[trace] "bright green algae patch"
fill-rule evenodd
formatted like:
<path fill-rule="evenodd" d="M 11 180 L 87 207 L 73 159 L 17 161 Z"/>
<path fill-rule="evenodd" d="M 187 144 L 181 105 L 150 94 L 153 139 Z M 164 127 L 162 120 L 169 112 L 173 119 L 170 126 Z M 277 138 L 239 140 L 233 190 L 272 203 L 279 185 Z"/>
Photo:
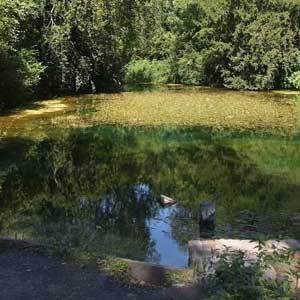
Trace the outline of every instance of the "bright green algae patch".
<path fill-rule="evenodd" d="M 31 103 L 23 106 L 10 112 L 8 112 L 4 115 L 0 116 L 0 139 L 5 137 L 8 138 L 15 137 L 19 137 L 28 138 L 36 140 L 40 140 L 48 136 L 48 133 L 54 129 L 49 122 L 52 119 L 50 118 L 59 115 L 64 115 L 67 111 L 72 110 L 72 106 L 68 105 L 68 98 L 60 98 L 60 99 L 40 101 Z"/>
<path fill-rule="evenodd" d="M 297 136 L 300 130 L 300 107 L 297 93 L 293 92 L 240 92 L 220 89 L 200 88 L 165 87 L 154 91 L 138 92 L 128 92 L 109 94 L 88 95 L 77 97 L 62 98 L 51 101 L 39 102 L 6 116 L 0 117 L 0 136 L 29 136 L 35 139 L 42 139 L 53 131 L 68 128 L 82 128 L 91 127 L 99 124 L 155 127 L 159 126 L 176 127 L 197 127 L 208 128 L 215 131 L 231 131 L 263 133 L 288 136 Z"/>
<path fill-rule="evenodd" d="M 138 93 L 134 92 L 117 94 L 87 96 L 79 102 L 87 101 L 86 112 L 84 110 L 54 119 L 53 123 L 58 126 L 77 127 L 89 127 L 100 123 L 111 124 L 118 124 L 134 126 L 168 126 L 203 127 L 218 130 L 228 129 L 242 131 L 252 131 L 272 133 L 284 135 L 294 135 L 300 130 L 300 107 L 294 100 L 295 96 L 283 95 L 272 93 L 244 92 L 210 89 L 190 89 L 169 90 L 165 92 L 150 92 Z"/>

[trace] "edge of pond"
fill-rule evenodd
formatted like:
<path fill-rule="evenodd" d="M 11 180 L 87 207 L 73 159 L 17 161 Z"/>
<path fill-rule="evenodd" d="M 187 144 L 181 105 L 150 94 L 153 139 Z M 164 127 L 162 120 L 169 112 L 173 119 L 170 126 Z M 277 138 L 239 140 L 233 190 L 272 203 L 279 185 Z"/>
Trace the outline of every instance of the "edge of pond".
<path fill-rule="evenodd" d="M 104 256 L 98 257 L 90 256 L 84 252 L 77 252 L 75 251 L 69 255 L 62 257 L 67 261 L 81 267 L 88 266 L 95 268 L 99 272 L 128 284 L 145 287 L 150 286 L 156 287 L 185 286 L 192 286 L 198 282 L 195 278 L 193 269 L 187 268 L 185 269 L 172 267 L 156 264 L 116 257 Z M 43 245 L 30 240 L 20 240 L 4 237 L 0 237 L 0 255 L 4 251 L 14 248 L 22 251 L 27 249 L 54 257 L 60 256 L 53 254 L 51 247 L 47 245 Z"/>

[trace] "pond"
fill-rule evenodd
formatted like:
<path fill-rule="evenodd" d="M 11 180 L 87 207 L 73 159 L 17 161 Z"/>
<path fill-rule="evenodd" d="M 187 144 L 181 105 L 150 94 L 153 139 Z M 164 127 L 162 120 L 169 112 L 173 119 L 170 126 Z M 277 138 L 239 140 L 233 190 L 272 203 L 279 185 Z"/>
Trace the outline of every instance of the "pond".
<path fill-rule="evenodd" d="M 158 90 L 64 98 L 35 104 L 10 114 L 0 117 L 0 236 L 32 240 L 49 246 L 56 253 L 84 252 L 94 256 L 110 255 L 180 267 L 186 267 L 188 263 L 187 245 L 189 240 L 199 238 L 201 230 L 198 221 L 200 203 L 205 200 L 213 201 L 217 208 L 216 226 L 212 236 L 218 238 L 300 238 L 300 145 L 298 121 L 300 116 L 298 105 L 294 105 L 294 95 L 283 95 L 279 93 L 246 93 L 211 89 L 173 88 Z M 177 200 L 177 205 L 167 208 L 161 207 L 157 201 L 162 193 Z M 256 118 L 260 110 L 265 114 L 264 118 Z"/>

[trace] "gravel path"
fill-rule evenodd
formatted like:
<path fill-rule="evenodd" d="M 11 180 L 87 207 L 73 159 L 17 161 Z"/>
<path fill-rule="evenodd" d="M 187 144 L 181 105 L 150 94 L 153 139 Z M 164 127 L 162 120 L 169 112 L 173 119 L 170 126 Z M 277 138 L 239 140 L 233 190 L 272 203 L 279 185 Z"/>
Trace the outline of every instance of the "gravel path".
<path fill-rule="evenodd" d="M 88 268 L 82 268 L 68 264 L 58 259 L 35 252 L 27 250 L 10 249 L 0 253 L 0 300 L 66 300 L 70 299 L 75 300 L 92 300 L 96 299 L 103 300 L 178 300 L 184 300 L 193 299 L 189 292 L 183 288 L 148 289 L 127 286 L 100 273 L 95 270 Z"/>

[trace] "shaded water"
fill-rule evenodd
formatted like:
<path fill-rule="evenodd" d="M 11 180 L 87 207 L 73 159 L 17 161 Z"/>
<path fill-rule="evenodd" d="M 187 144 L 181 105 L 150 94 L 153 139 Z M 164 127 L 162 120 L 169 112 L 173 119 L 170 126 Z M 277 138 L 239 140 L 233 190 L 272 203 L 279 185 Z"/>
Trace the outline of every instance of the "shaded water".
<path fill-rule="evenodd" d="M 31 130 L 24 132 L 24 127 L 18 126 L 2 137 L 0 144 L 0 235 L 35 240 L 52 246 L 55 251 L 62 253 L 77 250 L 96 255 L 106 254 L 176 266 L 187 266 L 187 244 L 189 240 L 199 238 L 198 211 L 201 200 L 211 200 L 217 205 L 217 222 L 214 236 L 230 238 L 254 238 L 260 235 L 277 238 L 284 237 L 300 238 L 300 141 L 296 138 L 290 139 L 274 135 L 266 137 L 246 133 L 237 135 L 223 132 L 216 135 L 209 130 L 199 127 L 141 127 L 100 124 L 85 128 L 60 128 L 50 120 L 64 114 L 56 112 L 52 114 L 25 118 L 21 122 Z M 91 105 L 81 103 L 69 108 L 67 116 L 75 114 L 81 106 L 80 116 L 85 120 L 90 113 Z M 166 209 L 160 207 L 157 200 L 162 193 L 179 200 L 177 205 Z"/>

